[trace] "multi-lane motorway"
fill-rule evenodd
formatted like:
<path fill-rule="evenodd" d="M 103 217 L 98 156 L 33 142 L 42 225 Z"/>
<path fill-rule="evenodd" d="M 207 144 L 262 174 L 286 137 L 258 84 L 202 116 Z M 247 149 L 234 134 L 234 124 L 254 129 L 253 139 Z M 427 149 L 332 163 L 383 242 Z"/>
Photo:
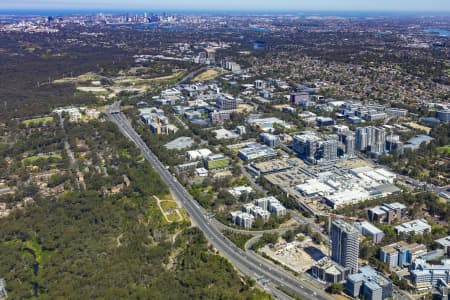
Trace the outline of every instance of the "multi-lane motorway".
<path fill-rule="evenodd" d="M 195 224 L 204 234 L 209 241 L 219 253 L 230 261 L 239 271 L 248 276 L 255 279 L 258 283 L 271 292 L 276 297 L 289 300 L 288 296 L 280 292 L 279 288 L 288 292 L 299 296 L 303 299 L 321 299 L 319 300 L 331 299 L 325 292 L 296 277 L 256 254 L 243 251 L 226 238 L 216 226 L 207 213 L 190 195 L 186 190 L 164 166 L 135 131 L 120 111 L 120 103 L 118 102 L 109 107 L 107 114 L 110 120 L 118 125 L 122 133 L 132 140 L 142 152 L 144 157 L 151 163 L 160 176 L 167 184 L 173 195 L 178 198 L 188 213 Z"/>

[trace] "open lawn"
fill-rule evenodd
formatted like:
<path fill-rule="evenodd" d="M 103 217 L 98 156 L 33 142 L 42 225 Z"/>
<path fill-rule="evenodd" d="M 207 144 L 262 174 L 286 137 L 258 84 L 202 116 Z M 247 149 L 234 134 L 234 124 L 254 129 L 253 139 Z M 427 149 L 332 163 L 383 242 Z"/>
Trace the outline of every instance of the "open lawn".
<path fill-rule="evenodd" d="M 439 147 L 437 149 L 439 152 L 445 154 L 443 153 L 450 154 L 450 145 L 447 146 Z"/>
<path fill-rule="evenodd" d="M 62 156 L 59 154 L 53 154 L 49 155 L 39 155 L 27 157 L 22 160 L 22 163 L 27 164 L 32 164 L 36 162 L 37 160 L 41 159 L 50 160 L 48 159 L 59 160 L 57 161 L 62 160 Z"/>
<path fill-rule="evenodd" d="M 196 76 L 192 81 L 194 82 L 207 81 L 215 79 L 220 73 L 215 69 L 210 69 Z"/>
<path fill-rule="evenodd" d="M 54 118 L 50 116 L 46 117 L 45 117 L 30 119 L 22 121 L 22 125 L 23 124 L 26 126 L 34 125 L 39 124 L 53 122 Z"/>
<path fill-rule="evenodd" d="M 180 71 L 170 75 L 152 78 L 147 79 L 134 76 L 126 76 L 122 78 L 118 79 L 114 81 L 115 85 L 144 85 L 153 83 L 164 82 L 168 82 L 175 81 L 183 76 L 185 73 L 184 71 Z"/>

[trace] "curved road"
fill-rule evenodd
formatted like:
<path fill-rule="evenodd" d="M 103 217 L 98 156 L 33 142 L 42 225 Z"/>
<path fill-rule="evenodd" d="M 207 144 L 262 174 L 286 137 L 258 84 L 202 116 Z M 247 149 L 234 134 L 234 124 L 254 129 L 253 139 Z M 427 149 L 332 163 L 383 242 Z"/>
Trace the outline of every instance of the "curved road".
<path fill-rule="evenodd" d="M 288 299 L 289 297 L 281 293 L 275 287 L 281 287 L 290 293 L 298 295 L 304 299 L 312 299 L 327 300 L 331 298 L 322 291 L 299 279 L 270 262 L 255 254 L 245 252 L 239 248 L 226 238 L 211 222 L 206 211 L 195 201 L 181 184 L 164 167 L 154 153 L 152 153 L 140 136 L 134 130 L 130 124 L 120 112 L 120 102 L 116 102 L 107 110 L 107 114 L 110 120 L 117 124 L 121 131 L 135 143 L 137 147 L 141 150 L 144 157 L 150 162 L 161 177 L 167 184 L 172 193 L 179 199 L 190 216 L 212 245 L 239 270 L 244 274 L 257 280 L 257 282 L 278 297 Z"/>

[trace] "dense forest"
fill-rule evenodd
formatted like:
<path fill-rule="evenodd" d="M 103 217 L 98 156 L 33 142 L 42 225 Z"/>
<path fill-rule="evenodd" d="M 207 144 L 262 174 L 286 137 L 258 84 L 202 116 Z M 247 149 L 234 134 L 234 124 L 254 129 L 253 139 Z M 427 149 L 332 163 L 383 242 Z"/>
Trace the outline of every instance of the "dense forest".
<path fill-rule="evenodd" d="M 36 204 L 25 210 L 17 210 L 7 217 L 0 219 L 0 277 L 5 278 L 10 299 L 198 299 L 262 299 L 270 297 L 256 288 L 251 280 L 241 277 L 225 259 L 217 255 L 208 244 L 202 233 L 185 221 L 167 223 L 152 196 L 167 197 L 168 190 L 156 173 L 110 122 L 95 122 L 65 125 L 79 162 L 71 168 L 80 168 L 85 174 L 86 190 L 73 185 L 57 197 L 42 197 L 37 190 L 30 193 Z M 114 194 L 106 194 L 100 186 L 115 185 L 123 172 L 132 181 L 129 186 Z M 95 166 L 88 167 L 98 154 L 108 166 L 108 175 L 95 174 Z M 85 147 L 93 151 L 85 156 L 80 156 L 79 152 L 87 150 L 75 148 L 81 136 Z"/>

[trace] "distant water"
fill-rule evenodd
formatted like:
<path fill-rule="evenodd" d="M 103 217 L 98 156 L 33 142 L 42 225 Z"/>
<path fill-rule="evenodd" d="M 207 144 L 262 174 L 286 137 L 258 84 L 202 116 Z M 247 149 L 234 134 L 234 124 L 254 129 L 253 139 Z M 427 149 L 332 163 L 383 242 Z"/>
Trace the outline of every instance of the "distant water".
<path fill-rule="evenodd" d="M 450 37 L 450 30 L 440 29 L 427 29 L 423 31 L 434 35 L 437 35 L 441 37 Z"/>

